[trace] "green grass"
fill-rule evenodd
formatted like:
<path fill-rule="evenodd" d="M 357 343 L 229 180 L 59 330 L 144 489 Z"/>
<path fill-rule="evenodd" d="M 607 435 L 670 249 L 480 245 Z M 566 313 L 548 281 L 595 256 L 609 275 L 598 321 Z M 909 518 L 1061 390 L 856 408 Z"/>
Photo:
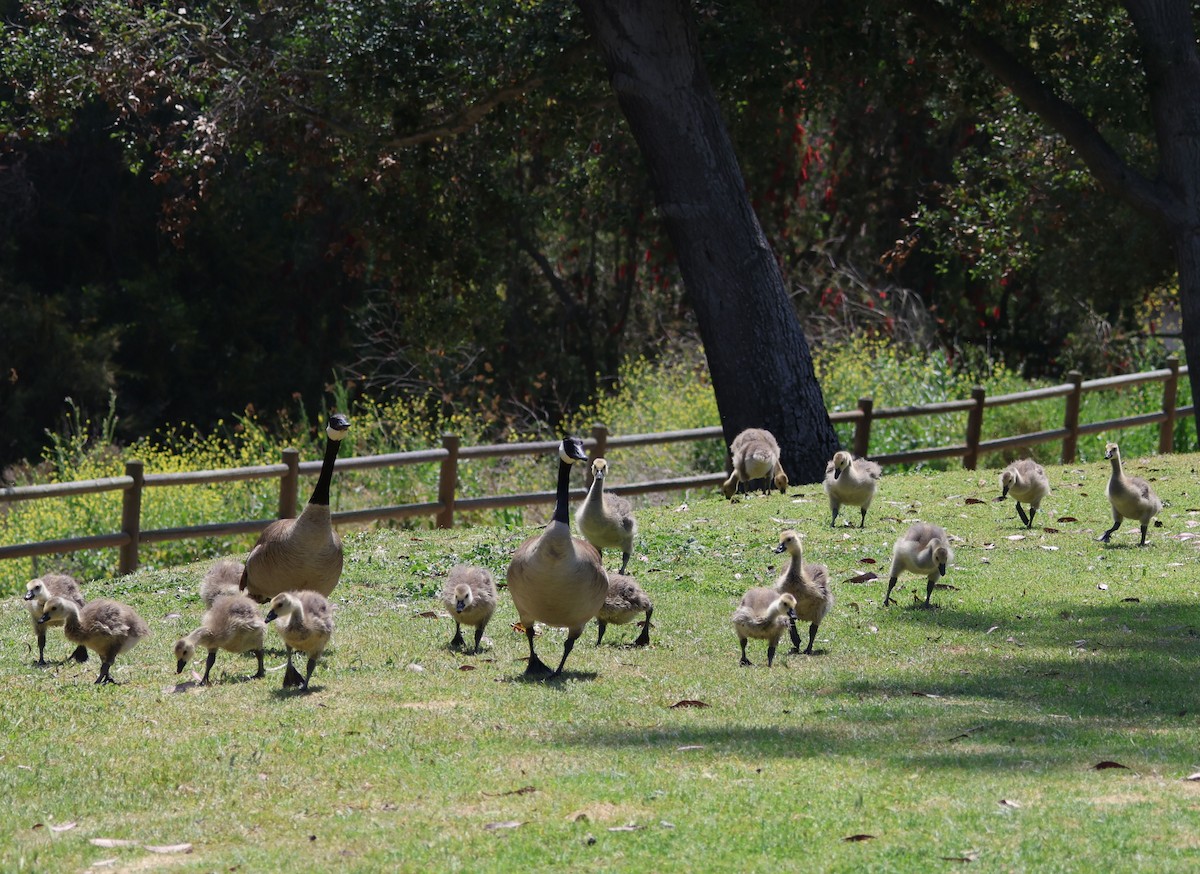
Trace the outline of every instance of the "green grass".
<path fill-rule="evenodd" d="M 171 646 L 199 620 L 198 582 L 206 564 L 150 571 L 86 588 L 128 602 L 148 619 L 155 636 L 116 662 L 117 687 L 94 687 L 96 662 L 35 667 L 32 633 L 20 601 L 7 599 L 0 624 L 0 870 L 77 871 L 111 858 L 121 870 L 224 871 L 306 870 L 839 871 L 1185 871 L 1200 865 L 1200 783 L 1184 779 L 1200 769 L 1196 684 L 1200 596 L 1193 533 L 1200 534 L 1199 455 L 1126 459 L 1127 470 L 1148 477 L 1168 504 L 1143 550 L 1128 522 L 1106 547 L 1093 539 L 1108 526 L 1104 463 L 1048 468 L 1054 489 L 1030 533 L 1021 528 L 1011 500 L 999 503 L 996 472 L 887 474 L 864 529 L 828 527 L 828 506 L 818 486 L 728 503 L 713 495 L 689 494 L 670 506 L 639 508 L 640 539 L 631 566 L 657 605 L 650 649 L 627 648 L 635 629 L 613 626 L 599 649 L 589 626 L 558 682 L 524 682 L 525 640 L 510 629 L 516 613 L 504 595 L 480 657 L 449 652 L 450 620 L 426 617 L 445 570 L 459 559 L 484 564 L 502 578 L 508 555 L 531 530 L 384 531 L 349 535 L 334 644 L 305 696 L 280 691 L 282 654 L 271 632 L 267 681 L 249 681 L 253 659 L 220 655 L 211 689 L 177 688 Z M 819 632 L 815 657 L 784 655 L 768 671 L 761 642 L 751 642 L 752 668 L 740 668 L 729 616 L 744 588 L 770 582 L 781 559 L 770 550 L 785 525 L 803 532 L 807 559 L 828 564 L 838 600 Z M 957 537 L 955 558 L 930 611 L 912 606 L 925 581 L 902 576 L 895 607 L 880 606 L 886 581 L 847 582 L 867 570 L 886 577 L 891 544 L 910 519 L 936 521 Z M 97 848 L 97 837 L 193 847 L 191 854 L 158 856 L 139 847 Z M 561 652 L 562 631 L 539 637 L 539 653 L 552 664 Z M 55 629 L 47 656 L 62 658 L 70 649 Z M 708 707 L 671 707 L 688 699 Z"/>

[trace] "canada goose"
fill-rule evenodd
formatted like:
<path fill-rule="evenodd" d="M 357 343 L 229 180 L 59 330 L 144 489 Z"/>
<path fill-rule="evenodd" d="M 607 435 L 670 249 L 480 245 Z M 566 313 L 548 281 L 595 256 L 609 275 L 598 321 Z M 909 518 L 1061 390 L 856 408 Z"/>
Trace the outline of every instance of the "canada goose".
<path fill-rule="evenodd" d="M 940 526 L 918 522 L 911 525 L 907 532 L 895 541 L 887 591 L 885 595 L 884 606 L 894 603 L 891 593 L 901 572 L 906 571 L 927 576 L 927 593 L 924 606 L 931 606 L 930 598 L 938 578 L 946 574 L 948 564 L 954 558 L 946 533 Z"/>
<path fill-rule="evenodd" d="M 732 616 L 732 622 L 740 641 L 741 651 L 740 665 L 752 666 L 746 655 L 746 645 L 749 638 L 768 640 L 767 657 L 767 667 L 772 666 L 778 642 L 795 617 L 794 609 L 796 604 L 796 598 L 788 593 L 781 593 L 772 588 L 756 587 L 747 591 Z"/>
<path fill-rule="evenodd" d="M 1106 488 L 1106 494 L 1112 506 L 1113 514 L 1113 525 L 1099 537 L 1098 541 L 1107 543 L 1125 518 L 1138 520 L 1140 524 L 1141 538 L 1139 546 L 1144 546 L 1150 521 L 1162 510 L 1162 500 L 1155 494 L 1146 480 L 1140 477 L 1130 477 L 1123 474 L 1119 445 L 1110 442 L 1106 444 L 1105 457 L 1111 460 L 1112 472 Z"/>
<path fill-rule="evenodd" d="M 722 486 L 722 494 L 729 499 L 744 483 L 759 479 L 763 480 L 763 494 L 769 494 L 772 484 L 782 492 L 786 492 L 789 480 L 780 463 L 780 448 L 776 439 L 770 432 L 763 429 L 749 428 L 739 433 L 730 445 L 733 471 Z"/>
<path fill-rule="evenodd" d="M 62 622 L 57 620 L 44 623 L 40 621 L 46 602 L 53 597 L 61 597 L 71 601 L 81 608 L 85 603 L 78 583 L 73 577 L 60 574 L 50 574 L 32 580 L 27 583 L 24 597 L 38 644 L 38 666 L 45 666 L 44 652 L 47 626 L 62 626 Z M 87 661 L 88 657 L 87 647 L 79 644 L 70 657 L 81 663 Z"/>
<path fill-rule="evenodd" d="M 789 565 L 778 577 L 775 586 L 776 591 L 791 594 L 795 600 L 794 610 L 795 618 L 789 625 L 789 634 L 794 647 L 793 652 L 800 653 L 800 636 L 796 627 L 797 620 L 810 622 L 808 644 L 803 653 L 811 655 L 814 640 L 820 623 L 835 601 L 829 585 L 828 568 L 823 564 L 803 563 L 802 546 L 799 535 L 794 530 L 784 530 L 780 535 L 778 546 L 773 550 L 777 555 L 786 551 L 791 554 Z"/>
<path fill-rule="evenodd" d="M 205 609 L 210 609 L 219 596 L 230 594 L 239 594 L 241 577 L 244 572 L 244 564 L 238 561 L 227 559 L 222 559 L 213 564 L 205 574 L 200 583 L 200 596 Z"/>
<path fill-rule="evenodd" d="M 193 656 L 197 646 L 204 646 L 208 651 L 202 685 L 209 685 L 209 676 L 220 649 L 233 653 L 251 652 L 257 657 L 258 669 L 253 678 L 265 677 L 263 642 L 266 624 L 256 603 L 249 597 L 236 591 L 218 595 L 210 608 L 203 616 L 201 626 L 176 643 L 174 649 L 177 665 L 177 673 L 181 673 Z"/>
<path fill-rule="evenodd" d="M 632 644 L 636 646 L 647 646 L 650 642 L 651 617 L 655 606 L 633 577 L 621 574 L 609 574 L 607 594 L 603 605 L 597 617 L 598 625 L 597 646 L 601 643 L 608 624 L 621 625 L 629 623 L 641 615 L 645 617 L 642 631 Z"/>
<path fill-rule="evenodd" d="M 862 458 L 855 458 L 847 451 L 837 451 L 827 466 L 823 486 L 829 500 L 832 515 L 831 527 L 835 525 L 841 505 L 858 506 L 861 513 L 860 528 L 864 528 L 868 509 L 875 495 L 882 470 L 878 463 Z"/>
<path fill-rule="evenodd" d="M 497 601 L 497 591 L 492 574 L 484 568 L 456 564 L 450 571 L 441 595 L 441 600 L 450 612 L 455 624 L 455 633 L 450 643 L 451 647 L 463 647 L 464 640 L 460 629 L 463 624 L 475 626 L 474 652 L 478 654 L 484 630 L 495 610 Z"/>
<path fill-rule="evenodd" d="M 1015 501 L 1018 515 L 1027 528 L 1032 527 L 1034 517 L 1042 501 L 1050 492 L 1049 480 L 1043 467 L 1031 458 L 1025 458 L 1013 462 L 1004 469 L 999 477 L 1002 490 L 1001 499 L 1006 498 L 1011 493 Z M 1021 505 L 1022 500 L 1030 506 L 1027 515 Z"/>
<path fill-rule="evenodd" d="M 247 558 L 239 587 L 260 603 L 269 601 L 273 596 L 287 590 L 312 590 L 328 596 L 339 581 L 343 565 L 343 549 L 341 538 L 332 526 L 330 507 L 330 486 L 340 445 L 351 424 L 344 415 L 332 414 L 326 429 L 327 442 L 320 475 L 309 500 L 299 517 L 275 520 L 264 530 Z"/>
<path fill-rule="evenodd" d="M 560 675 L 571 650 L 586 624 L 597 615 L 603 606 L 608 590 L 608 580 L 597 549 L 586 541 L 572 536 L 569 521 L 570 471 L 574 463 L 586 460 L 581 439 L 566 436 L 559 445 L 559 465 L 555 507 L 552 520 L 541 533 L 526 540 L 518 547 L 507 569 L 508 588 L 527 636 L 530 652 L 526 676 Z M 568 634 L 559 666 L 552 674 L 534 651 L 535 623 L 539 621 L 550 626 L 567 628 Z"/>
<path fill-rule="evenodd" d="M 309 590 L 279 593 L 270 600 L 270 608 L 265 618 L 267 624 L 280 619 L 275 628 L 285 643 L 287 651 L 287 664 L 283 684 L 283 688 L 296 687 L 306 691 L 313 671 L 321 655 L 328 644 L 334 629 L 333 611 L 330 603 L 322 594 Z M 306 674 L 302 678 L 292 664 L 292 650 L 300 650 L 308 655 Z"/>
<path fill-rule="evenodd" d="M 602 553 L 604 548 L 618 548 L 622 550 L 622 561 L 619 573 L 624 575 L 632 549 L 637 528 L 630 501 L 620 496 L 604 492 L 604 482 L 607 472 L 607 461 L 601 457 L 592 462 L 593 483 L 576 512 L 575 519 L 579 530 L 585 539 Z"/>
<path fill-rule="evenodd" d="M 44 623 L 62 622 L 66 638 L 96 652 L 102 662 L 95 684 L 116 684 L 110 674 L 110 668 L 118 655 L 130 649 L 150 633 L 148 625 L 131 607 L 108 599 L 94 599 L 81 607 L 71 600 L 56 596 L 46 601 L 40 621 Z"/>

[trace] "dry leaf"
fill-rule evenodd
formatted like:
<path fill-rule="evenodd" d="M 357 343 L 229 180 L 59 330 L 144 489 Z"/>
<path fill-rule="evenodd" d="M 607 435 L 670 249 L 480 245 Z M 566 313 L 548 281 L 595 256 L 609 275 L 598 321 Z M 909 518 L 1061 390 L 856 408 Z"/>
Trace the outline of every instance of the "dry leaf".
<path fill-rule="evenodd" d="M 92 845 L 103 848 L 133 847 L 138 845 L 136 841 L 129 840 L 102 838 L 94 838 L 89 841 Z"/>
<path fill-rule="evenodd" d="M 73 820 L 72 822 L 68 822 L 50 826 L 52 832 L 64 832 L 73 829 L 78 825 Z"/>
<path fill-rule="evenodd" d="M 995 631 L 999 629 L 1000 627 L 999 625 L 995 625 L 991 627 L 985 632 L 985 634 L 990 634 Z"/>
<path fill-rule="evenodd" d="M 159 854 L 172 854 L 191 853 L 193 850 L 193 845 L 189 843 L 183 843 L 171 845 L 144 845 L 143 848 L 148 851 Z"/>
<path fill-rule="evenodd" d="M 868 557 L 866 558 L 859 559 L 859 563 L 864 564 L 876 564 L 877 560 L 873 558 Z"/>
<path fill-rule="evenodd" d="M 1020 534 L 1016 534 L 1012 535 L 1008 535 L 1006 539 L 1013 541 L 1018 541 L 1026 539 L 1026 535 Z"/>
<path fill-rule="evenodd" d="M 90 867 L 93 868 L 103 868 L 110 867 L 116 864 L 118 860 L 117 858 L 112 858 L 95 861 Z"/>
<path fill-rule="evenodd" d="M 867 627 L 868 632 L 873 634 L 878 633 L 878 627 L 872 624 Z"/>
<path fill-rule="evenodd" d="M 501 797 L 515 795 L 526 795 L 537 791 L 535 787 L 530 785 L 513 790 L 509 790 L 504 792 L 496 793 L 483 792 L 482 794 L 489 797 Z"/>
<path fill-rule="evenodd" d="M 973 852 L 969 852 L 960 856 L 954 857 L 942 857 L 942 861 L 970 863 L 976 861 L 978 858 L 978 853 Z"/>
<path fill-rule="evenodd" d="M 1022 806 L 1020 803 L 1014 800 L 1006 799 L 1001 799 L 998 803 L 1002 806 L 1017 809 L 1021 808 Z"/>
<path fill-rule="evenodd" d="M 687 751 L 704 749 L 704 746 L 696 744 L 697 745 L 687 745 L 676 747 L 677 751 Z"/>
<path fill-rule="evenodd" d="M 1042 529 L 1045 533 L 1052 534 L 1060 533 L 1060 529 L 1055 528 L 1051 527 L 1044 527 Z"/>
<path fill-rule="evenodd" d="M 1107 591 L 1108 589 L 1108 585 L 1103 583 L 1101 583 L 1097 585 L 1097 589 L 1101 591 Z"/>
<path fill-rule="evenodd" d="M 844 581 L 844 584 L 859 584 L 872 581 L 878 579 L 878 575 L 871 571 L 867 571 L 850 578 Z"/>
<path fill-rule="evenodd" d="M 486 824 L 482 827 L 486 830 L 491 830 L 514 829 L 519 827 L 524 824 L 522 821 L 503 821 Z"/>
<path fill-rule="evenodd" d="M 983 504 L 986 502 L 980 499 L 972 497 L 966 498 L 964 503 L 967 505 L 979 504 Z"/>
<path fill-rule="evenodd" d="M 614 832 L 630 832 L 640 830 L 645 827 L 632 823 L 623 826 L 609 827 L 607 831 Z"/>
<path fill-rule="evenodd" d="M 706 703 L 698 700 L 688 699 L 683 699 L 670 706 L 670 709 L 695 707 L 698 708 L 707 708 L 711 706 Z"/>
<path fill-rule="evenodd" d="M 1200 781 L 1200 772 L 1196 772 L 1183 779 L 1189 781 Z"/>
<path fill-rule="evenodd" d="M 991 550 L 995 549 L 995 542 L 985 542 L 982 548 L 986 550 Z"/>
<path fill-rule="evenodd" d="M 923 692 L 915 691 L 911 693 L 913 696 L 931 698 L 935 699 L 943 697 L 933 693 L 929 693 Z"/>
<path fill-rule="evenodd" d="M 1120 600 L 1126 603 L 1140 603 L 1140 598 L 1136 597 L 1127 597 Z"/>
<path fill-rule="evenodd" d="M 462 664 L 457 670 L 464 671 L 472 671 L 476 670 L 476 666 L 469 664 Z"/>
<path fill-rule="evenodd" d="M 1060 547 L 1055 545 L 1051 545 L 1041 544 L 1040 548 L 1047 551 L 1057 551 Z"/>
<path fill-rule="evenodd" d="M 849 836 L 842 839 L 845 842 L 859 842 L 873 840 L 876 836 L 869 834 L 861 833 Z"/>
<path fill-rule="evenodd" d="M 1114 769 L 1128 769 L 1128 767 L 1118 762 L 1105 760 L 1107 761 L 1102 761 L 1093 766 L 1093 769 L 1097 770 Z"/>
<path fill-rule="evenodd" d="M 1077 518 L 1070 516 L 1063 516 L 1056 519 L 1060 523 L 1067 523 L 1076 522 L 1079 520 Z"/>
<path fill-rule="evenodd" d="M 426 610 L 414 614 L 414 618 L 438 618 L 438 612 L 431 610 Z"/>

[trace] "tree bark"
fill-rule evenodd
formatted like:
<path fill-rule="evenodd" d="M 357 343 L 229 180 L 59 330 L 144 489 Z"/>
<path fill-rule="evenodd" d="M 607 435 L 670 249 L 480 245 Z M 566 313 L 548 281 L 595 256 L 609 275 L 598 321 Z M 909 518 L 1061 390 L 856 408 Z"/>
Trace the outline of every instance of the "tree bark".
<path fill-rule="evenodd" d="M 687 0 L 578 0 L 589 30 L 602 53 L 617 99 L 645 160 L 661 214 L 675 250 L 689 298 L 697 316 L 727 444 L 745 427 L 771 430 L 781 445 L 783 467 L 793 482 L 811 483 L 823 480 L 825 465 L 839 446 L 813 368 L 810 350 L 784 287 L 782 275 L 746 194 L 744 182 L 715 94 L 705 72 Z"/>

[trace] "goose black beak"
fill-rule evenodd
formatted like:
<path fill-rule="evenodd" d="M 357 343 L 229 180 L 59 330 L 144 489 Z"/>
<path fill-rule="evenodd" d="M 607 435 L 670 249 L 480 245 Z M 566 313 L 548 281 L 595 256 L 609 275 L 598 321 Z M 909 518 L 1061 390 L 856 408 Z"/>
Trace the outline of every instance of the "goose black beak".
<path fill-rule="evenodd" d="M 1009 486 L 1004 486 L 1002 490 L 1001 499 L 1005 499 L 1009 492 Z"/>
<path fill-rule="evenodd" d="M 788 618 L 793 622 L 797 621 L 797 616 L 794 609 L 789 609 L 787 612 Z"/>
<path fill-rule="evenodd" d="M 34 598 L 33 591 L 28 591 L 22 598 L 27 601 L 32 601 Z"/>
<path fill-rule="evenodd" d="M 782 543 L 773 548 L 773 553 L 778 554 L 782 553 L 786 550 L 786 546 Z"/>
<path fill-rule="evenodd" d="M 833 473 L 833 477 L 836 481 L 840 476 L 842 469 L 840 468 L 836 468 L 835 466 Z"/>
<path fill-rule="evenodd" d="M 274 610 L 268 612 L 265 618 L 265 622 L 269 623 L 273 621 L 279 617 Z"/>
<path fill-rule="evenodd" d="M 939 572 L 942 576 L 946 576 L 946 564 L 939 564 L 938 567 Z"/>
<path fill-rule="evenodd" d="M 177 660 L 177 674 L 181 674 L 186 664 L 185 660 Z"/>
<path fill-rule="evenodd" d="M 48 614 L 44 614 L 38 618 L 37 622 L 40 624 L 47 622 L 50 618 Z"/>

